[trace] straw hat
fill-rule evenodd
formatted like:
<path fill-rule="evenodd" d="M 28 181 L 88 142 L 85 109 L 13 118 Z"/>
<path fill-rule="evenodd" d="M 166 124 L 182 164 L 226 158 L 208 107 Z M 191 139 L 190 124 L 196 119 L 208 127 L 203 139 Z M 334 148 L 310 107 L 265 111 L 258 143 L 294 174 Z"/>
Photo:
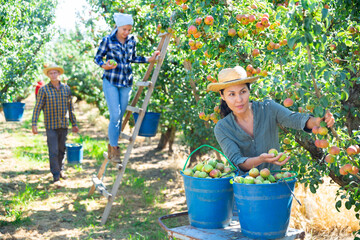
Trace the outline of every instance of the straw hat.
<path fill-rule="evenodd" d="M 55 70 L 59 71 L 60 75 L 64 73 L 64 69 L 55 64 L 54 64 L 50 65 L 50 66 L 43 69 L 44 74 L 47 76 L 48 76 L 47 72 L 51 70 Z"/>
<path fill-rule="evenodd" d="M 247 77 L 247 74 L 244 68 L 240 66 L 237 66 L 233 68 L 226 68 L 220 71 L 218 75 L 218 83 L 210 83 L 207 87 L 207 91 L 214 91 L 216 92 L 226 88 L 232 86 L 240 84 L 251 83 L 255 81 L 259 78 L 259 76 L 255 77 Z"/>

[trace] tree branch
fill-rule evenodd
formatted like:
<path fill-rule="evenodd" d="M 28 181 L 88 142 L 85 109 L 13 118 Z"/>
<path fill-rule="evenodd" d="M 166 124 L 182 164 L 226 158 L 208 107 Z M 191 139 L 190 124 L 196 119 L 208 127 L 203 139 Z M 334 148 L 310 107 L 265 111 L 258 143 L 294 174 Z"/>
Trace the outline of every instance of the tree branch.
<path fill-rule="evenodd" d="M 323 160 L 322 160 L 325 154 L 321 149 L 316 147 L 314 143 L 314 140 L 309 136 L 305 136 L 300 133 L 301 132 L 296 132 L 295 137 L 295 141 L 300 145 L 306 150 L 308 151 L 311 156 L 313 160 L 321 164 Z M 348 180 L 341 176 L 337 176 L 336 174 L 333 170 L 329 169 L 329 177 L 340 186 L 344 187 L 350 184 L 352 182 Z M 284 133 L 289 134 L 290 132 L 288 129 L 280 125 L 278 125 L 280 129 L 284 131 Z M 356 182 L 360 183 L 360 180 Z"/>

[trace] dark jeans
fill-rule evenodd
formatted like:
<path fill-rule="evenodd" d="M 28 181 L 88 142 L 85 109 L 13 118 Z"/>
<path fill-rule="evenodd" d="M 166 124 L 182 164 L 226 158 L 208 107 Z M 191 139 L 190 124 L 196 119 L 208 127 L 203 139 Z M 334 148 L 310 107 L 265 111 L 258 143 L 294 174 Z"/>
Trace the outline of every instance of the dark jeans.
<path fill-rule="evenodd" d="M 58 180 L 60 176 L 60 173 L 64 168 L 65 153 L 66 147 L 65 145 L 67 138 L 68 129 L 62 128 L 58 129 L 46 129 L 47 141 L 48 148 L 49 152 L 50 168 L 50 170 L 53 175 L 54 180 Z"/>

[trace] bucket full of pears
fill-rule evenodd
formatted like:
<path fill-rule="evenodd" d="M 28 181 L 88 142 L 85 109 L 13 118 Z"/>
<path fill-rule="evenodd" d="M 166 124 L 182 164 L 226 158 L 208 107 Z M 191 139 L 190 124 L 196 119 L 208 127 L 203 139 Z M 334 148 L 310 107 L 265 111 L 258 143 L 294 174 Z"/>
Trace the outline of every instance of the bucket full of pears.
<path fill-rule="evenodd" d="M 292 171 L 283 171 L 285 170 L 271 171 L 266 168 L 259 170 L 253 167 L 245 176 L 235 176 L 231 181 L 233 185 L 236 206 L 238 210 L 238 214 L 241 230 L 244 236 L 255 239 L 275 239 L 285 237 L 289 223 L 294 189 L 296 181 L 297 173 Z"/>
<path fill-rule="evenodd" d="M 180 173 L 183 177 L 190 225 L 194 227 L 210 229 L 223 228 L 229 225 L 232 218 L 232 213 L 234 201 L 233 187 L 230 181 L 236 174 L 237 169 L 226 157 L 222 152 L 209 145 L 202 145 L 191 153 L 187 159 L 183 169 Z M 218 159 L 213 159 L 211 158 L 197 163 L 195 167 L 185 169 L 192 154 L 203 147 L 208 147 L 217 151 L 228 161 L 224 162 Z"/>

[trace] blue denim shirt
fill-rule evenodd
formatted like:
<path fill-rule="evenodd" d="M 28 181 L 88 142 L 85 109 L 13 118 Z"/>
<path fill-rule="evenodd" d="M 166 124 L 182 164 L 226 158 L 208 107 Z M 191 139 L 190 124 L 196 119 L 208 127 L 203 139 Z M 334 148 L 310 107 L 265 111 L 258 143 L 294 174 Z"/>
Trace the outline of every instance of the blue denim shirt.
<path fill-rule="evenodd" d="M 94 59 L 95 63 L 101 66 L 104 64 L 103 58 L 106 56 L 106 61 L 112 59 L 117 62 L 117 68 L 109 70 L 105 70 L 103 75 L 103 79 L 105 78 L 112 84 L 119 87 L 131 87 L 133 83 L 133 76 L 132 72 L 131 63 L 147 63 L 148 59 L 141 56 L 137 56 L 136 51 L 136 45 L 135 36 L 129 35 L 123 44 L 116 39 L 117 28 L 111 34 L 103 38 L 99 46 L 98 50 Z"/>
<path fill-rule="evenodd" d="M 253 129 L 254 138 L 247 133 L 237 124 L 233 113 L 228 114 L 225 118 L 219 120 L 215 127 L 214 132 L 217 140 L 222 150 L 227 157 L 233 164 L 238 165 L 244 162 L 250 157 L 257 157 L 263 153 L 267 153 L 271 148 L 280 149 L 279 138 L 279 129 L 278 124 L 282 125 L 282 126 L 299 130 L 305 130 L 306 123 L 309 118 L 309 114 L 293 112 L 279 104 L 271 100 L 267 100 L 263 102 L 252 102 L 252 108 L 254 116 Z M 270 163 L 263 163 L 256 168 L 260 169 L 267 168 L 270 170 L 279 170 L 281 167 Z"/>

